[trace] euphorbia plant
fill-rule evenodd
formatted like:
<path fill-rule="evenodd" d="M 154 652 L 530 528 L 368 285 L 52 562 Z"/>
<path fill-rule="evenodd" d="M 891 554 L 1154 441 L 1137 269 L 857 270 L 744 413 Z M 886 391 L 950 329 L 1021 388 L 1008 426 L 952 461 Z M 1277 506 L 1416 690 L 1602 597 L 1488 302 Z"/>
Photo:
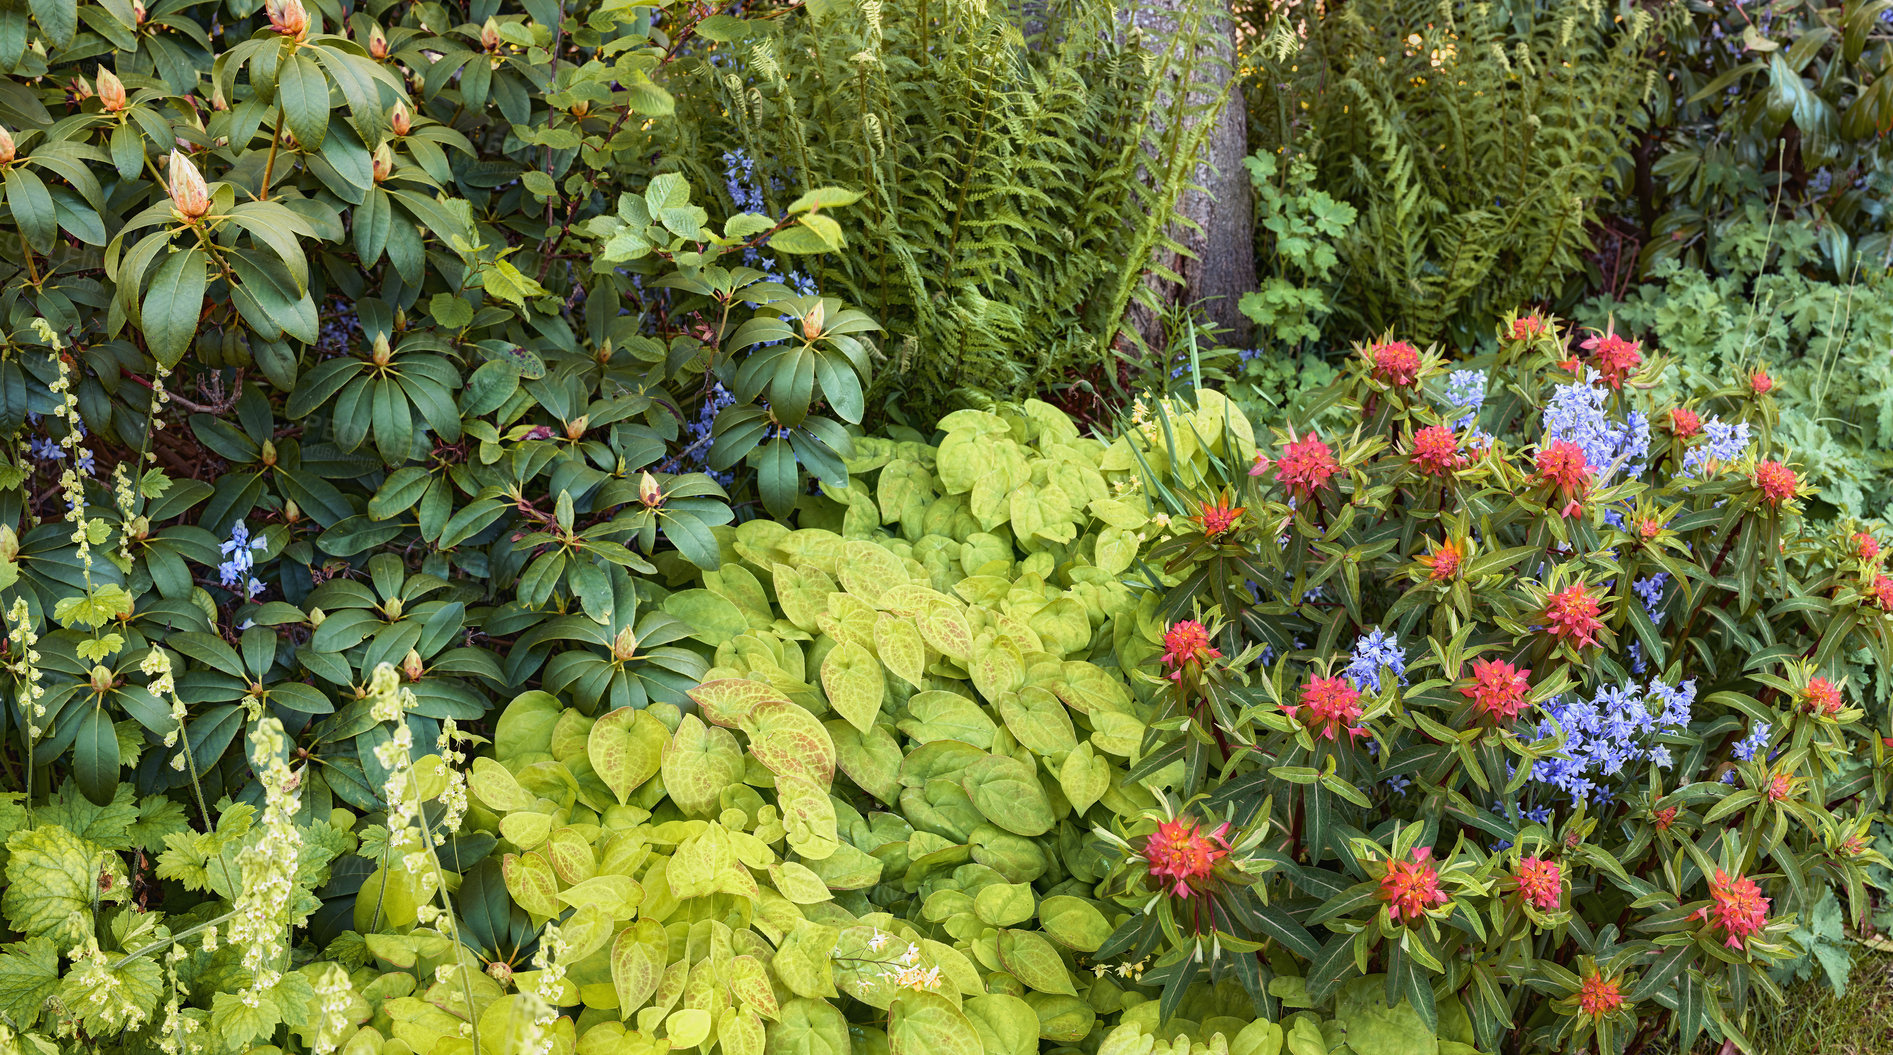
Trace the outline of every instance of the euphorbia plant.
<path fill-rule="evenodd" d="M 1193 802 L 1193 822 L 1240 831 L 1216 869 L 1239 857 L 1254 915 L 1189 911 L 1213 886 L 1153 885 L 1147 908 L 1180 931 L 1144 978 L 1170 987 L 1200 972 L 1238 977 L 1266 1007 L 1271 976 L 1298 975 L 1316 1002 L 1357 973 L 1384 978 L 1389 1001 L 1406 1000 L 1430 1024 L 1449 1003 L 1469 1015 L 1481 1048 L 1531 1051 L 1535 1045 L 1638 1051 L 1664 1032 L 1745 1042 L 1763 998 L 1780 997 L 1764 967 L 1796 952 L 1786 935 L 1830 883 L 1863 907 L 1866 831 L 1887 775 L 1885 746 L 1847 699 L 1866 648 L 1887 652 L 1893 584 L 1879 569 L 1877 541 L 1805 532 L 1793 452 L 1775 447 L 1770 387 L 1745 374 L 1673 406 L 1649 395 L 1668 366 L 1663 356 L 1613 332 L 1571 334 L 1554 319 L 1508 318 L 1482 374 L 1387 338 L 1360 351 L 1342 382 L 1305 400 L 1257 451 L 1227 442 L 1194 482 L 1148 488 L 1171 527 L 1148 554 L 1166 596 L 1148 600 L 1154 665 L 1170 671 L 1186 633 L 1194 666 L 1153 681 L 1163 715 L 1131 776 L 1167 782 Z M 1170 429 L 1144 427 L 1118 440 L 1144 464 L 1166 464 Z M 1108 948 L 1133 947 L 1160 927 L 1133 917 Z M 1210 510 L 1242 509 L 1207 532 Z"/>

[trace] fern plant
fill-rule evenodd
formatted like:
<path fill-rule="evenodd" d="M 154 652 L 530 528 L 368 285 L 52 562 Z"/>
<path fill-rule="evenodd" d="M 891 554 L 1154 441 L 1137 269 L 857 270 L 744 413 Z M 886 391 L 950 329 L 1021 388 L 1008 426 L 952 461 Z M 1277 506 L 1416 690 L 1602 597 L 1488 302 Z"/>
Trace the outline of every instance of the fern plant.
<path fill-rule="evenodd" d="M 1541 9 L 1410 0 L 1365 0 L 1309 22 L 1306 47 L 1283 60 L 1259 55 L 1250 108 L 1259 125 L 1251 139 L 1312 156 L 1321 173 L 1320 187 L 1359 210 L 1359 218 L 1339 247 L 1346 278 L 1337 300 L 1343 339 L 1378 333 L 1398 321 L 1404 334 L 1423 341 L 1445 336 L 1463 344 L 1489 329 L 1500 310 L 1555 294 L 1582 269 L 1599 200 L 1613 190 L 1628 159 L 1623 139 L 1655 81 L 1649 50 L 1659 26 L 1635 4 L 1614 12 L 1599 0 L 1555 0 Z"/>
<path fill-rule="evenodd" d="M 1169 226 L 1221 96 L 1204 90 L 1199 5 L 1184 13 L 1167 49 L 1124 27 L 1112 2 L 1081 0 L 1042 5 L 1019 17 L 1004 6 L 922 0 L 897 18 L 867 0 L 830 0 L 766 23 L 731 60 L 699 63 L 678 89 L 681 119 L 667 161 L 701 183 L 727 186 L 731 198 L 791 199 L 810 186 L 843 186 L 863 193 L 850 215 L 861 227 L 850 253 L 797 261 L 823 293 L 846 294 L 886 327 L 889 368 L 880 373 L 879 402 L 905 420 L 930 423 L 953 402 L 1026 396 L 1073 375 L 1118 382 L 1113 346 L 1129 304 L 1150 297 L 1142 275 L 1158 251 L 1178 249 Z"/>

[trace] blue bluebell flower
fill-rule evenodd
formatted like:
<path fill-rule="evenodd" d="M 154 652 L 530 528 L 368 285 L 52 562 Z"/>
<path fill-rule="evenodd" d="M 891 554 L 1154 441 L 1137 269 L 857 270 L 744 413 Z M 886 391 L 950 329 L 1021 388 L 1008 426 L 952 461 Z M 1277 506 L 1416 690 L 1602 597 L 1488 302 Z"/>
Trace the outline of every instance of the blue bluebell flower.
<path fill-rule="evenodd" d="M 1687 726 L 1695 694 L 1693 680 L 1671 687 L 1653 679 L 1645 689 L 1634 683 L 1600 687 L 1591 699 L 1555 697 L 1544 705 L 1547 717 L 1536 730 L 1541 738 L 1562 738 L 1559 756 L 1534 762 L 1530 779 L 1570 793 L 1574 806 L 1590 798 L 1605 802 L 1614 794 L 1603 783 L 1623 775 L 1634 781 L 1641 777 L 1632 767 L 1642 761 L 1665 768 L 1674 763 L 1669 751 L 1655 739 L 1662 734 L 1679 732 Z"/>
<path fill-rule="evenodd" d="M 1664 615 L 1660 609 L 1670 577 L 1668 572 L 1659 572 L 1650 576 L 1636 580 L 1631 588 L 1643 602 L 1647 613 L 1653 624 L 1660 625 Z"/>
<path fill-rule="evenodd" d="M 1745 454 L 1750 443 L 1750 427 L 1746 422 L 1727 423 L 1713 417 L 1703 424 L 1705 438 L 1703 442 L 1692 448 L 1683 456 L 1680 474 L 1692 476 L 1700 475 L 1709 460 L 1726 463 L 1738 460 Z"/>
<path fill-rule="evenodd" d="M 38 460 L 47 461 L 63 461 L 65 456 L 63 448 L 55 441 L 49 438 L 41 437 L 35 437 L 29 445 L 31 455 Z"/>
<path fill-rule="evenodd" d="M 1455 370 L 1448 378 L 1445 394 L 1446 403 L 1464 413 L 1452 422 L 1455 432 L 1475 424 L 1486 394 L 1487 378 L 1485 371 L 1471 370 Z"/>
<path fill-rule="evenodd" d="M 1411 779 L 1403 775 L 1397 775 L 1386 779 L 1387 786 L 1395 792 L 1402 795 L 1406 794 L 1412 783 Z"/>
<path fill-rule="evenodd" d="M 1608 486 L 1619 470 L 1634 478 L 1643 472 L 1648 455 L 1650 432 L 1647 416 L 1635 411 L 1630 411 L 1622 422 L 1612 421 L 1605 409 L 1607 390 L 1585 382 L 1574 382 L 1556 387 L 1542 418 L 1544 445 L 1559 441 L 1571 442 L 1582 449 L 1597 486 Z"/>
<path fill-rule="evenodd" d="M 1402 684 L 1406 684 L 1404 652 L 1400 649 L 1396 636 L 1377 627 L 1356 640 L 1346 675 L 1354 680 L 1356 684 L 1376 693 L 1382 690 L 1380 672 L 1383 667 L 1391 670 Z"/>
<path fill-rule="evenodd" d="M 1752 728 L 1749 734 L 1732 748 L 1733 755 L 1743 761 L 1752 761 L 1756 755 L 1767 743 L 1771 730 L 1771 724 L 1767 722 L 1758 722 Z"/>
<path fill-rule="evenodd" d="M 220 551 L 226 559 L 219 566 L 220 581 L 223 586 L 242 590 L 245 599 L 253 599 L 264 588 L 264 584 L 250 575 L 254 567 L 254 553 L 267 548 L 267 541 L 260 537 L 252 537 L 244 521 L 240 519 L 232 525 L 230 539 L 220 544 Z"/>

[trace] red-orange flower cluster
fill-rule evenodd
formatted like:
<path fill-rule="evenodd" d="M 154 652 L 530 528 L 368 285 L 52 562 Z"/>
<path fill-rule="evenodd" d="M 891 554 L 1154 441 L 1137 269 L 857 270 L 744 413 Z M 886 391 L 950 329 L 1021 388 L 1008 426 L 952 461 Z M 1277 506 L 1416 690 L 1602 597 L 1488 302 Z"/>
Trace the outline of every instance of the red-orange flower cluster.
<path fill-rule="evenodd" d="M 1672 408 L 1670 415 L 1670 428 L 1673 434 L 1680 438 L 1690 438 L 1703 431 L 1700 416 L 1693 410 L 1682 407 Z"/>
<path fill-rule="evenodd" d="M 1641 362 L 1640 346 L 1638 342 L 1621 337 L 1612 333 L 1596 334 L 1581 346 L 1592 355 L 1592 362 L 1603 378 L 1613 388 L 1621 388 L 1624 381 Z"/>
<path fill-rule="evenodd" d="M 1578 501 L 1587 489 L 1593 471 L 1588 465 L 1584 449 L 1571 441 L 1557 440 L 1536 455 L 1536 467 L 1540 479 L 1552 485 L 1569 502 L 1562 512 L 1568 517 L 1577 511 Z"/>
<path fill-rule="evenodd" d="M 1171 889 L 1176 896 L 1190 897 L 1211 874 L 1217 862 L 1229 853 L 1229 845 L 1225 837 L 1229 827 L 1226 822 L 1213 831 L 1205 832 L 1197 824 L 1181 818 L 1163 822 L 1146 840 L 1144 854 L 1148 862 L 1149 874 Z"/>
<path fill-rule="evenodd" d="M 1621 1008 L 1624 1002 L 1621 978 L 1605 979 L 1600 972 L 1595 971 L 1581 981 L 1578 1004 L 1580 1013 L 1595 1018 L 1600 1018 Z"/>
<path fill-rule="evenodd" d="M 1654 826 L 1660 831 L 1667 831 L 1673 824 L 1679 812 L 1679 807 L 1673 806 L 1653 811 Z"/>
<path fill-rule="evenodd" d="M 1798 480 L 1795 472 L 1780 462 L 1773 460 L 1764 460 L 1757 465 L 1753 480 L 1762 493 L 1764 501 L 1771 505 L 1779 505 L 1782 501 L 1792 499 L 1797 492 Z"/>
<path fill-rule="evenodd" d="M 1512 340 L 1524 340 L 1536 337 L 1543 334 L 1546 330 L 1546 325 L 1543 319 L 1535 314 L 1528 314 L 1515 319 L 1509 332 Z"/>
<path fill-rule="evenodd" d="M 1764 368 L 1758 368 L 1750 375 L 1749 382 L 1752 390 L 1756 395 L 1767 394 L 1775 387 L 1775 382 Z"/>
<path fill-rule="evenodd" d="M 1300 705 L 1288 708 L 1304 725 L 1333 741 L 1337 730 L 1345 730 L 1351 737 L 1365 734 L 1365 729 L 1355 725 L 1364 711 L 1359 702 L 1361 693 L 1343 677 L 1312 677 L 1300 690 Z"/>
<path fill-rule="evenodd" d="M 1772 802 L 1781 802 L 1792 796 L 1794 783 L 1790 773 L 1783 771 L 1771 775 L 1764 789 L 1767 799 Z"/>
<path fill-rule="evenodd" d="M 1473 701 L 1477 712 L 1496 721 L 1513 719 L 1527 707 L 1527 700 L 1529 669 L 1521 669 L 1508 662 L 1474 659 L 1472 663 L 1473 676 L 1470 684 L 1459 688 L 1462 694 Z"/>
<path fill-rule="evenodd" d="M 1893 611 L 1893 579 L 1885 575 L 1876 575 L 1870 589 L 1877 606 L 1886 611 Z"/>
<path fill-rule="evenodd" d="M 1173 624 L 1166 632 L 1164 638 L 1165 651 L 1161 658 L 1163 663 L 1172 670 L 1171 680 L 1180 680 L 1185 667 L 1194 664 L 1201 664 L 1212 658 L 1220 658 L 1223 654 L 1211 645 L 1206 628 L 1199 621 L 1185 620 Z"/>
<path fill-rule="evenodd" d="M 1437 870 L 1430 864 L 1431 848 L 1421 847 L 1414 850 L 1409 860 L 1388 859 L 1385 863 L 1385 871 L 1380 880 L 1380 898 L 1387 903 L 1389 918 L 1397 922 L 1420 919 L 1430 906 L 1444 903 L 1448 898 L 1439 885 Z"/>
<path fill-rule="evenodd" d="M 1443 476 L 1464 465 L 1467 459 L 1459 453 L 1457 440 L 1452 429 L 1444 425 L 1435 425 L 1420 429 L 1412 436 L 1410 462 L 1424 475 Z"/>
<path fill-rule="evenodd" d="M 1418 351 L 1409 343 L 1401 341 L 1370 345 L 1367 352 L 1373 378 L 1400 387 L 1411 386 L 1417 379 L 1421 363 Z"/>
<path fill-rule="evenodd" d="M 1859 558 L 1870 562 L 1877 561 L 1881 552 L 1881 545 L 1871 534 L 1864 532 L 1856 532 L 1853 536 L 1853 541 Z"/>
<path fill-rule="evenodd" d="M 1429 579 L 1433 582 L 1444 582 L 1455 578 L 1459 572 L 1465 556 L 1465 548 L 1459 543 L 1452 540 L 1446 540 L 1434 544 L 1432 551 L 1416 558 L 1419 563 L 1429 569 Z"/>
<path fill-rule="evenodd" d="M 1761 896 L 1758 885 L 1751 879 L 1741 876 L 1731 877 L 1720 868 L 1710 882 L 1711 906 L 1699 910 L 1691 917 L 1709 920 L 1712 930 L 1719 929 L 1724 933 L 1727 947 L 1741 949 L 1745 939 L 1765 928 L 1770 899 Z"/>
<path fill-rule="evenodd" d="M 1542 617 L 1548 631 L 1557 637 L 1578 647 L 1586 647 L 1596 643 L 1595 634 L 1603 625 L 1600 619 L 1601 606 L 1596 598 L 1592 597 L 1586 584 L 1579 583 L 1548 595 Z"/>
<path fill-rule="evenodd" d="M 1244 513 L 1246 507 L 1237 506 L 1232 508 L 1226 499 L 1214 503 L 1208 502 L 1201 502 L 1202 513 L 1199 519 L 1205 536 L 1215 538 L 1232 528 Z"/>
<path fill-rule="evenodd" d="M 1275 464 L 1278 479 L 1291 495 L 1305 498 L 1327 485 L 1331 477 L 1340 471 L 1331 449 L 1312 432 L 1300 440 L 1285 444 L 1282 454 Z"/>
<path fill-rule="evenodd" d="M 1518 891 L 1524 900 L 1542 910 L 1548 911 L 1557 909 L 1561 902 L 1561 868 L 1556 862 L 1533 856 L 1526 856 L 1520 860 L 1516 876 Z"/>
<path fill-rule="evenodd" d="M 1839 688 L 1823 676 L 1812 678 L 1802 694 L 1802 704 L 1809 713 L 1832 717 L 1842 709 L 1842 698 Z"/>

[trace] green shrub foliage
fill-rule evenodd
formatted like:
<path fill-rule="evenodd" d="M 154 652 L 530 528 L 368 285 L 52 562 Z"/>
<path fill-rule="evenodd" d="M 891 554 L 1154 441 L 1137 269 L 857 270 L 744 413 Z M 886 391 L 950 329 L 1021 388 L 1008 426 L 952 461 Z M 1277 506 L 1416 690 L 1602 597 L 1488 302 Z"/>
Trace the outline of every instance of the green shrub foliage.
<path fill-rule="evenodd" d="M 1648 10 L 1587 0 L 1561 0 L 1538 10 L 1503 4 L 1443 5 L 1422 0 L 1376 0 L 1305 20 L 1306 42 L 1275 53 L 1263 48 L 1249 98 L 1256 143 L 1308 156 L 1319 170 L 1315 187 L 1360 213 L 1338 245 L 1341 267 L 1336 338 L 1363 337 L 1396 327 L 1412 339 L 1475 343 L 1500 314 L 1527 300 L 1555 297 L 1582 269 L 1603 196 L 1622 187 L 1630 170 L 1626 136 L 1658 79 L 1650 60 L 1657 26 Z"/>
<path fill-rule="evenodd" d="M 1081 375 L 1114 391 L 1118 383 L 1117 338 L 1128 305 L 1151 300 L 1146 267 L 1178 246 L 1169 225 L 1179 196 L 1196 177 L 1195 161 L 1224 101 L 1201 45 L 1207 3 L 1179 3 L 1164 48 L 1127 29 L 1123 4 L 1097 0 L 1031 6 L 1021 19 L 1008 5 L 924 0 L 905 9 L 849 3 L 810 4 L 814 17 L 759 22 L 745 50 L 693 68 L 671 152 L 695 185 L 725 187 L 735 207 L 766 210 L 810 187 L 845 186 L 863 197 L 848 213 L 858 237 L 848 252 L 825 255 L 808 273 L 823 288 L 859 306 L 888 328 L 881 410 L 922 429 L 968 400 L 1026 398 Z"/>

